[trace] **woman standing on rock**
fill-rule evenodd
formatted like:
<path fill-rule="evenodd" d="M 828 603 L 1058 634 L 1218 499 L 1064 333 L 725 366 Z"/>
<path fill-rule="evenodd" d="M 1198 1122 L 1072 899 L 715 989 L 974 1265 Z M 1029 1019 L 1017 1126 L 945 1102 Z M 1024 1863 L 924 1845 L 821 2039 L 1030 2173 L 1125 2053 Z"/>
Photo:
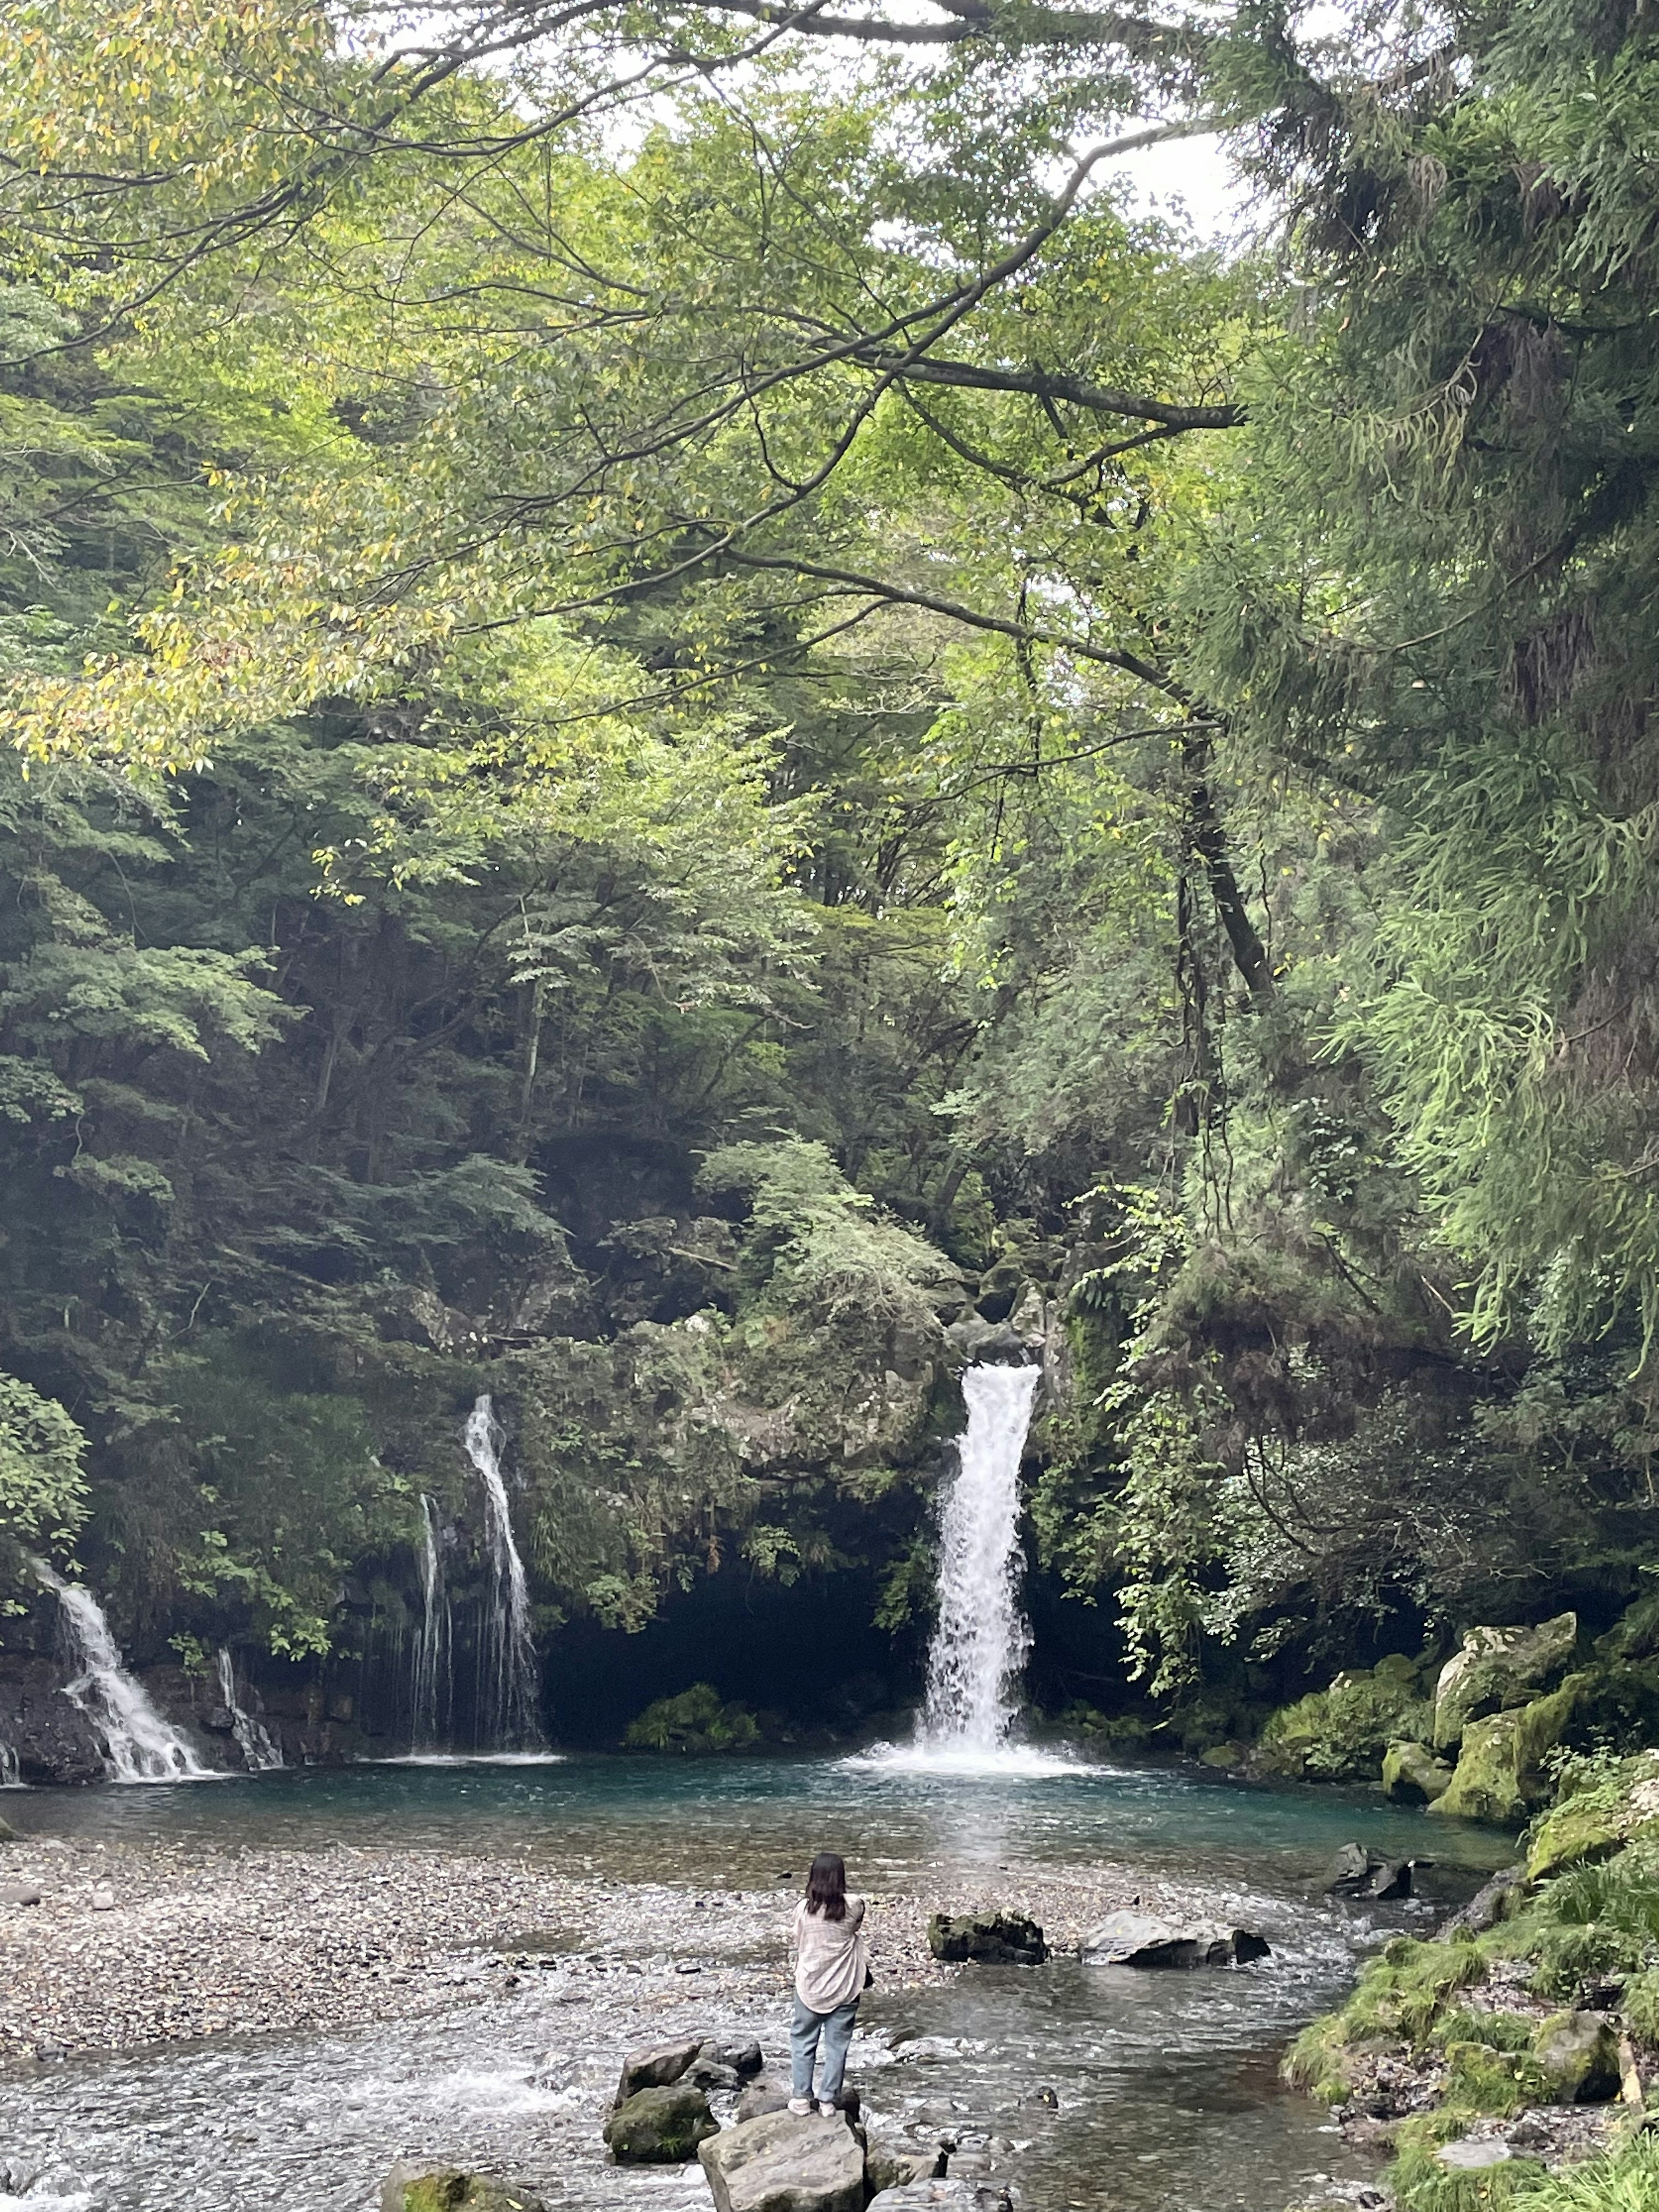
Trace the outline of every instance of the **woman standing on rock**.
<path fill-rule="evenodd" d="M 793 1925 L 796 1997 L 791 2029 L 792 2077 L 791 2112 L 805 2117 L 812 2111 L 814 2064 L 822 2039 L 823 2067 L 817 2108 L 824 2118 L 834 2118 L 861 1994 L 868 1979 L 864 1899 L 847 1893 L 845 1863 L 838 1854 L 821 1850 L 811 1863 L 804 1899 L 796 1907 Z"/>

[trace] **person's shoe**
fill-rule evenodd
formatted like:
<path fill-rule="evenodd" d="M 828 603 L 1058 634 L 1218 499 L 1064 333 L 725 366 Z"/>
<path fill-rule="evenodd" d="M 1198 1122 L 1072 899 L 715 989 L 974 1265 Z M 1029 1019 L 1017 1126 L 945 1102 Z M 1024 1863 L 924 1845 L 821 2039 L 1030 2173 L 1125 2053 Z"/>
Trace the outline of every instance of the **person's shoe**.
<path fill-rule="evenodd" d="M 788 2110 L 793 2115 L 799 2117 L 806 2117 L 811 2115 L 813 2109 L 812 2101 L 809 2099 L 792 2097 L 788 2102 Z"/>
<path fill-rule="evenodd" d="M 838 2108 L 835 2102 L 831 2101 L 820 2100 L 817 2108 L 820 2116 L 828 2119 L 838 2118 Z"/>

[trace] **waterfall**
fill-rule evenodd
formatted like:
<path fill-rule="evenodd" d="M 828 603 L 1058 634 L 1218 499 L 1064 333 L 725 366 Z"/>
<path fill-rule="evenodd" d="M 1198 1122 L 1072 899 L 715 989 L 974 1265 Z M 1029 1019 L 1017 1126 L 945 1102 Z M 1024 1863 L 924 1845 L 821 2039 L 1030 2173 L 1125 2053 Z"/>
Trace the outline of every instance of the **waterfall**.
<path fill-rule="evenodd" d="M 274 1770 L 284 1765 L 282 1751 L 261 1720 L 244 1709 L 237 1698 L 234 1663 L 228 1646 L 221 1646 L 217 1654 L 217 1671 L 222 1698 L 232 1718 L 233 1735 L 242 1753 L 246 1770 L 255 1772 Z"/>
<path fill-rule="evenodd" d="M 538 1723 L 539 1670 L 529 1621 L 529 1599 L 525 1573 L 514 1537 L 508 1501 L 498 1457 L 501 1434 L 489 1394 L 477 1398 L 465 1427 L 465 1448 L 483 1485 L 491 1571 L 490 1613 L 481 1637 L 478 1727 L 489 1739 L 482 1747 L 505 1752 L 539 1751 L 544 1742 Z"/>
<path fill-rule="evenodd" d="M 86 1716 L 99 1736 L 110 1778 L 121 1783 L 164 1782 L 216 1778 L 202 1765 L 184 1737 L 155 1708 L 143 1689 L 126 1670 L 101 1608 L 87 1589 L 64 1582 L 42 1560 L 32 1562 L 39 1579 L 58 1596 L 62 1625 L 74 1674 L 63 1691 Z"/>
<path fill-rule="evenodd" d="M 21 1787 L 19 1754 L 15 1747 L 0 1739 L 0 1789 L 14 1789 Z"/>
<path fill-rule="evenodd" d="M 959 1468 L 946 1495 L 942 1513 L 938 1624 L 929 1652 L 927 1696 L 918 1746 L 930 1754 L 984 1759 L 1003 1748 L 1014 1713 L 1017 1682 L 1030 1639 L 1018 1598 L 1019 1467 L 1041 1370 L 1037 1367 L 983 1364 L 969 1368 L 962 1379 L 969 1421 L 959 1445 Z"/>
<path fill-rule="evenodd" d="M 410 1689 L 412 1751 L 434 1750 L 441 1745 L 447 1732 L 451 1700 L 452 1623 L 439 1541 L 438 1512 L 434 1499 L 422 1494 L 423 1540 L 422 1560 L 423 1611 L 420 1630 L 414 1646 Z"/>

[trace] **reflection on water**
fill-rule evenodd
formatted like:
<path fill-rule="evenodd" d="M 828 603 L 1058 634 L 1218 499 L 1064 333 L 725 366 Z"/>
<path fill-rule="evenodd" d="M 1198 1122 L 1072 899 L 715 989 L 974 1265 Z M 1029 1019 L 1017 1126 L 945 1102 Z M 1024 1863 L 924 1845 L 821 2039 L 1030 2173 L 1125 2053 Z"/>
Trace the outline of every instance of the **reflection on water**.
<path fill-rule="evenodd" d="M 1247 1884 L 1270 1869 L 1274 1887 L 1291 1893 L 1317 1881 L 1336 1845 L 1358 1834 L 1378 1848 L 1478 1871 L 1509 1856 L 1501 1836 L 1389 1804 L 1370 1791 L 1249 1790 L 1193 1768 L 1150 1764 L 1071 1768 L 1045 1778 L 1011 1771 L 963 1777 L 945 1769 L 804 1759 L 700 1760 L 572 1755 L 555 1764 L 487 1760 L 292 1770 L 231 1780 L 210 1793 L 169 1788 L 40 1792 L 9 1800 L 13 1825 L 113 1841 L 155 1837 L 210 1847 L 307 1848 L 337 1840 L 363 1847 L 531 1851 L 621 1877 L 768 1886 L 781 1869 L 803 1866 L 821 1836 L 833 1832 L 866 1887 L 931 1878 L 954 1863 L 981 1868 L 1008 1858 L 1047 1866 L 1129 1864 L 1167 1879 Z"/>
<path fill-rule="evenodd" d="M 1334 1845 L 1351 1838 L 1437 1859 L 1452 1889 L 1504 1857 L 1504 1838 L 1389 1807 L 1372 1796 L 1243 1790 L 1194 1771 L 1146 1766 L 977 1777 L 809 1759 L 699 1762 L 573 1757 L 557 1766 L 404 1766 L 272 1774 L 204 1791 L 93 1790 L 9 1799 L 15 1825 L 112 1838 L 161 1835 L 201 1846 L 383 1845 L 544 1854 L 574 1872 L 697 1885 L 770 1888 L 823 1841 L 844 1850 L 866 1889 L 1031 1868 L 1128 1866 L 1193 1887 L 1268 1934 L 1273 1958 L 1240 1972 L 1141 1975 L 1059 1960 L 1042 1970 L 971 1968 L 948 1987 L 906 1993 L 877 1987 L 866 2002 L 853 2075 L 878 2116 L 1023 2145 L 1012 2162 L 1032 2212 L 1281 2212 L 1319 2176 L 1357 2170 L 1316 2107 L 1279 2091 L 1273 2069 L 1285 2039 L 1344 1987 L 1359 1947 L 1390 1922 L 1328 1905 L 1317 1886 Z M 84 2212 L 365 2212 L 392 2157 L 429 2153 L 514 2169 L 581 2212 L 708 2212 L 698 2172 L 621 2172 L 603 2165 L 597 2122 L 621 2050 L 647 2019 L 665 2029 L 691 2004 L 714 2030 L 758 2029 L 770 2054 L 781 2053 L 785 2020 L 734 2013 L 710 1975 L 704 1995 L 670 1973 L 602 1972 L 554 1959 L 514 1996 L 482 2009 L 346 2035 L 233 2039 L 113 2059 L 75 2061 L 0 2080 L 0 2212 L 26 2172 Z M 27 2212 L 50 2212 L 53 2197 L 30 2192 Z M 936 2039 L 907 2057 L 905 2040 Z"/>

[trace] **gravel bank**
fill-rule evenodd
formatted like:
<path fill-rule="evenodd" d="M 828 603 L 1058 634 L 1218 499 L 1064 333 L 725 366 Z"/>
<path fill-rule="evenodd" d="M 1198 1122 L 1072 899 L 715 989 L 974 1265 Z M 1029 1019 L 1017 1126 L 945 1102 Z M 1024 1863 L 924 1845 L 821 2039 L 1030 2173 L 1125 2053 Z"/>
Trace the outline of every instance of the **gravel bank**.
<path fill-rule="evenodd" d="M 353 2027 L 371 2021 L 408 2020 L 504 1996 L 554 1968 L 590 1978 L 641 1972 L 708 1974 L 729 2000 L 774 2003 L 787 1982 L 787 1927 L 797 1890 L 793 1880 L 767 1892 L 706 1891 L 565 1875 L 525 1858 L 358 1848 L 210 1852 L 170 1845 L 70 1845 L 33 1839 L 0 1847 L 0 1889 L 39 1889 L 39 1905 L 0 1904 L 0 2060 L 15 2062 L 240 2033 Z M 871 1898 L 875 1972 L 890 1987 L 948 1978 L 927 1951 L 924 1929 L 930 1912 L 1006 1906 L 1039 1920 L 1056 1948 L 1075 1944 L 1091 1924 L 1138 1891 L 1154 1907 L 1159 1894 L 1121 1869 L 1075 1875 L 1012 1869 L 981 1881 Z"/>

